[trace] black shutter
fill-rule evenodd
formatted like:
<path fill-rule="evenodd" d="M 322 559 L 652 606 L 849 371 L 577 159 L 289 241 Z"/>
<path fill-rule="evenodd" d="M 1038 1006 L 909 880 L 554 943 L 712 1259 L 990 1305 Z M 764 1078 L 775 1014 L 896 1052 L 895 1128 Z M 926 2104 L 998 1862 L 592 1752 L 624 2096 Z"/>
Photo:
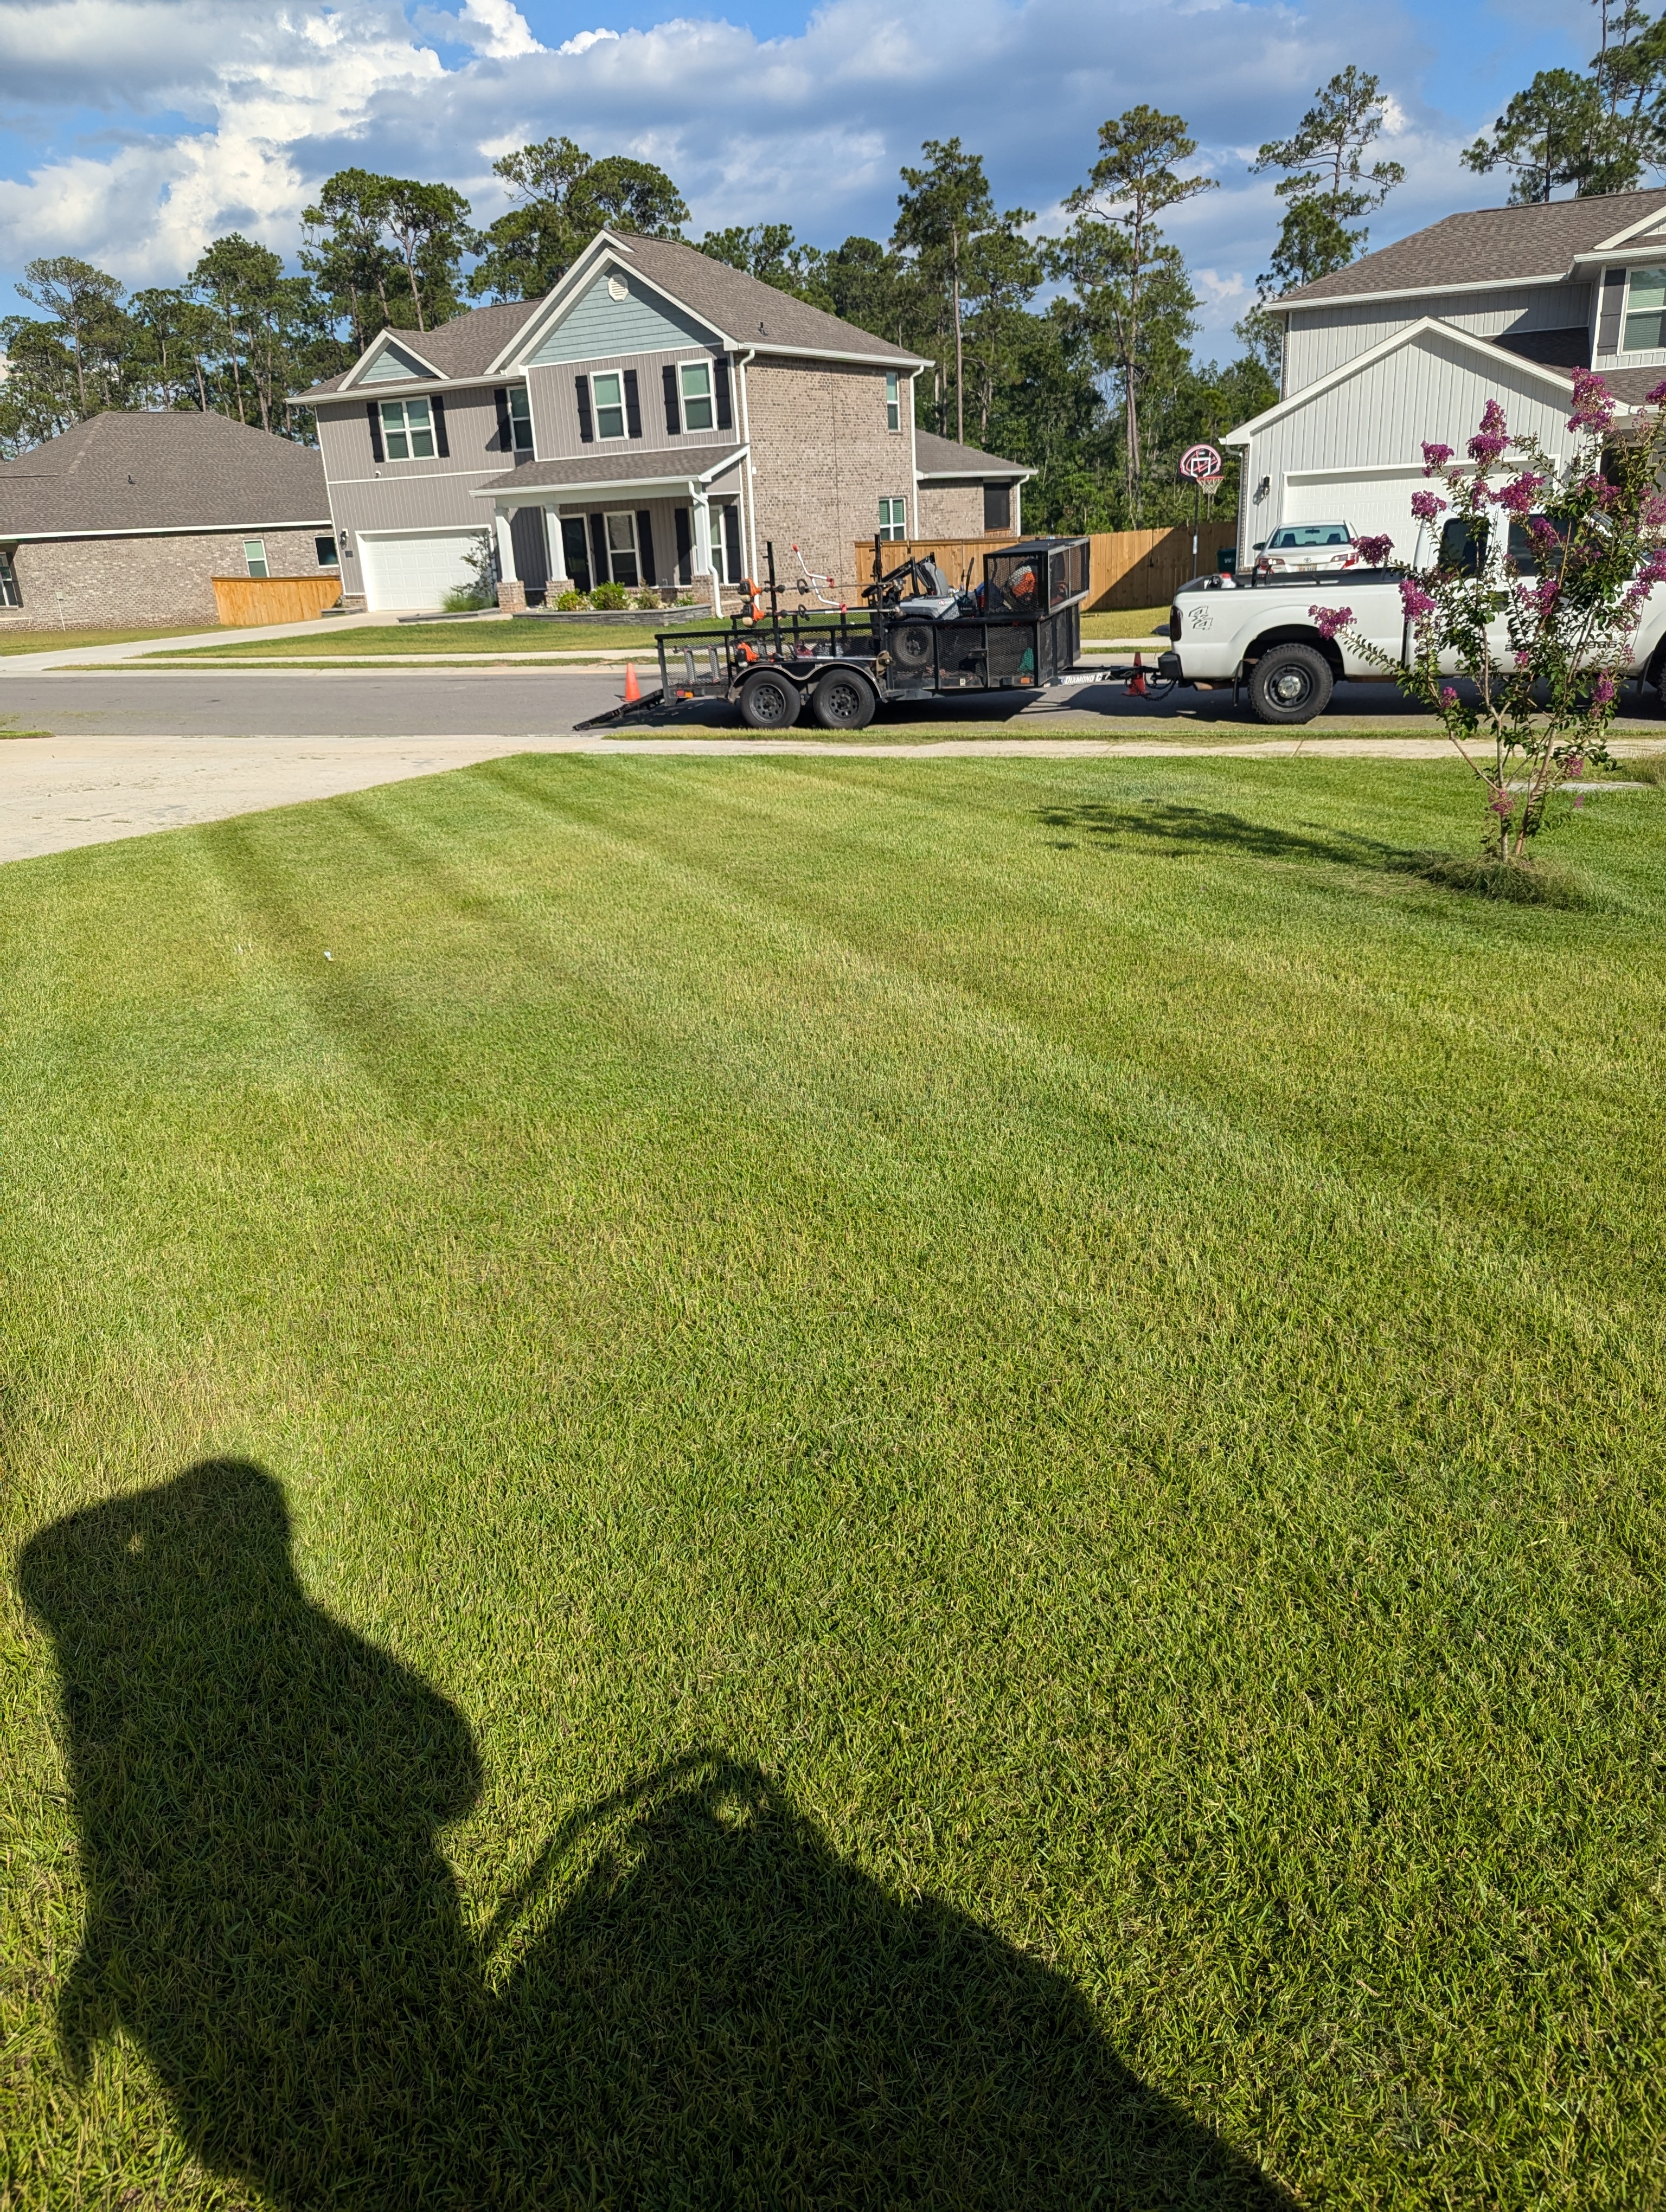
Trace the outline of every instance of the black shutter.
<path fill-rule="evenodd" d="M 379 465 L 384 461 L 385 456 L 378 404 L 373 401 L 367 403 L 366 411 L 369 428 L 374 462 Z"/>
<path fill-rule="evenodd" d="M 1620 343 L 1621 312 L 1625 295 L 1626 270 L 1621 268 L 1605 271 L 1598 326 L 1597 351 L 1604 353 L 1618 350 Z"/>
<path fill-rule="evenodd" d="M 716 401 L 716 421 L 718 428 L 727 430 L 733 428 L 733 418 L 728 364 L 726 356 L 720 356 L 715 362 Z"/>
<path fill-rule="evenodd" d="M 611 577 L 605 521 L 601 513 L 593 513 L 589 517 L 593 567 L 593 586 L 609 581 Z"/>
<path fill-rule="evenodd" d="M 623 392 L 628 434 L 631 439 L 640 439 L 642 434 L 637 374 L 634 369 L 625 369 L 623 378 Z"/>
<path fill-rule="evenodd" d="M 739 505 L 732 502 L 721 508 L 722 529 L 726 556 L 726 568 L 730 578 L 739 578 L 743 574 Z"/>
<path fill-rule="evenodd" d="M 513 453 L 513 431 L 507 389 L 498 388 L 494 391 L 496 416 L 499 452 Z"/>
<path fill-rule="evenodd" d="M 692 545 L 691 520 L 689 510 L 679 507 L 674 512 L 676 545 L 676 581 L 684 585 L 691 580 L 691 556 Z"/>
<path fill-rule="evenodd" d="M 668 435 L 678 436 L 681 432 L 678 385 L 678 372 L 674 366 L 668 364 L 664 366 L 662 373 L 666 427 Z"/>
<path fill-rule="evenodd" d="M 566 517 L 560 521 L 564 562 L 569 576 L 581 589 L 588 590 L 591 585 L 590 556 L 585 522 L 581 517 Z"/>
<path fill-rule="evenodd" d="M 648 585 L 656 585 L 658 581 L 654 550 L 650 510 L 640 510 L 635 514 L 639 561 L 639 574 L 641 581 Z"/>
<path fill-rule="evenodd" d="M 590 399 L 590 386 L 588 377 L 581 374 L 575 376 L 575 384 L 581 442 L 593 442 L 593 438 Z M 502 402 L 507 419 L 507 398 Z"/>
<path fill-rule="evenodd" d="M 441 395 L 436 394 L 430 399 L 435 434 L 436 453 L 439 457 L 449 458 L 450 451 L 447 434 L 444 400 Z"/>

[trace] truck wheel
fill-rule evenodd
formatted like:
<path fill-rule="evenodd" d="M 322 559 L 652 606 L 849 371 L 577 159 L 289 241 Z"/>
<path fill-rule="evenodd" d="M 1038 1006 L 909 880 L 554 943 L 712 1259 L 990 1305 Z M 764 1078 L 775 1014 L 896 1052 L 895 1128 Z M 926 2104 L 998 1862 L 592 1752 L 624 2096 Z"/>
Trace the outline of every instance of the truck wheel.
<path fill-rule="evenodd" d="M 1335 679 L 1329 663 L 1314 647 L 1289 642 L 1272 647 L 1261 657 L 1250 678 L 1249 689 L 1252 709 L 1258 721 L 1272 724 L 1300 724 L 1311 720 L 1324 709 L 1332 696 Z"/>
<path fill-rule="evenodd" d="M 871 722 L 877 705 L 874 691 L 861 676 L 847 671 L 834 671 L 824 676 L 815 688 L 810 701 L 812 717 L 819 726 L 830 730 L 861 730 Z"/>
<path fill-rule="evenodd" d="M 764 669 L 751 673 L 743 684 L 739 696 L 739 707 L 743 721 L 753 729 L 775 731 L 788 728 L 797 721 L 801 702 L 798 688 L 790 678 L 773 670 Z"/>

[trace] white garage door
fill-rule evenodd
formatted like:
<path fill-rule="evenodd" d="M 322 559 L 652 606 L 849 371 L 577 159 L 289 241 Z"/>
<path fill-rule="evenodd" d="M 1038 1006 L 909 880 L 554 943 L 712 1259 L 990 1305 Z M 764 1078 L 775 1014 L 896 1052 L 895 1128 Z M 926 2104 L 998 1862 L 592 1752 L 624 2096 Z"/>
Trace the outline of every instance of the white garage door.
<path fill-rule="evenodd" d="M 477 532 L 455 531 L 445 532 L 358 535 L 357 547 L 368 607 L 372 611 L 439 609 L 447 591 L 477 580 L 465 557 L 477 542 Z"/>
<path fill-rule="evenodd" d="M 1389 535 L 1396 558 L 1410 561 L 1414 556 L 1420 526 L 1409 510 L 1411 495 L 1424 484 L 1422 467 L 1414 465 L 1372 471 L 1292 472 L 1286 478 L 1282 522 L 1347 521 L 1356 536 Z"/>

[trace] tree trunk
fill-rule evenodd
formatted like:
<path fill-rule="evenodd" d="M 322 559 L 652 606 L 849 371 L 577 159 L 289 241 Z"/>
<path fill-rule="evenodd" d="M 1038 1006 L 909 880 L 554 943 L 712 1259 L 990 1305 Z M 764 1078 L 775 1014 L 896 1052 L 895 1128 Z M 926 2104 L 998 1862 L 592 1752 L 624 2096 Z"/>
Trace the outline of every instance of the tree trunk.
<path fill-rule="evenodd" d="M 964 364 L 960 289 L 958 273 L 958 234 L 952 229 L 952 261 L 956 362 L 957 410 L 957 434 L 958 441 L 964 444 Z"/>

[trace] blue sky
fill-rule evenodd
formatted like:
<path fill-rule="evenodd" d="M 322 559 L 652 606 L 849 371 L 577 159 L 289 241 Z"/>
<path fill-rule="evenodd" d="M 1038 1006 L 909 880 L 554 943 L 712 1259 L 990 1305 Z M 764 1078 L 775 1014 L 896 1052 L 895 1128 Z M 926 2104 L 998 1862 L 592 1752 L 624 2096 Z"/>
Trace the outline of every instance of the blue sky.
<path fill-rule="evenodd" d="M 502 208 L 490 160 L 525 139 L 564 131 L 595 152 L 627 151 L 661 162 L 682 185 L 700 229 L 739 221 L 786 220 L 818 244 L 889 229 L 899 167 L 926 137 L 957 135 L 983 155 L 999 201 L 1034 209 L 1043 228 L 1092 161 L 1097 124 L 1141 99 L 1184 114 L 1200 143 L 1197 166 L 1221 181 L 1173 222 L 1204 300 L 1201 351 L 1226 353 L 1277 225 L 1270 182 L 1247 174 L 1257 143 L 1288 131 L 1321 82 L 1349 61 L 1377 72 L 1394 100 L 1392 145 L 1409 179 L 1371 226 L 1379 245 L 1460 206 L 1496 204 L 1505 185 L 1463 171 L 1457 152 L 1538 67 L 1585 61 L 1597 33 L 1591 0 L 829 0 L 814 10 L 766 0 L 712 13 L 611 9 L 597 0 L 0 0 L 0 297 L 33 254 L 78 252 L 133 284 L 177 281 L 207 238 L 234 227 L 292 252 L 301 208 L 323 177 L 345 162 L 458 184 L 483 221 Z"/>

